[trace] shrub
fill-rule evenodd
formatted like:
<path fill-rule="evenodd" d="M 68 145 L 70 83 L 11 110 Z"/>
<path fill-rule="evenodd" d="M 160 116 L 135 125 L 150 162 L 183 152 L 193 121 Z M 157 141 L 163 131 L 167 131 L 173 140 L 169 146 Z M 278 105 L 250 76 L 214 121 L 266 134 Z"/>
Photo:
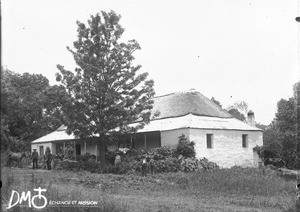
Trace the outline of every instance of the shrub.
<path fill-rule="evenodd" d="M 82 162 L 86 162 L 90 160 L 95 160 L 95 156 L 93 155 L 88 154 L 90 153 L 86 153 L 83 155 L 76 155 L 76 161 Z"/>
<path fill-rule="evenodd" d="M 164 160 L 153 160 L 152 164 L 150 164 L 150 168 L 153 167 L 153 172 L 156 173 L 174 172 L 176 172 L 180 170 L 180 163 L 179 159 L 170 157 L 169 157 Z"/>
<path fill-rule="evenodd" d="M 109 151 L 105 153 L 105 160 L 106 162 L 111 164 L 112 166 L 114 164 L 116 155 L 116 152 Z"/>
<path fill-rule="evenodd" d="M 61 169 L 71 171 L 77 171 L 84 170 L 88 171 L 92 173 L 101 173 L 102 169 L 101 168 L 101 164 L 98 162 L 92 161 L 94 160 L 84 162 L 82 161 L 78 161 L 64 160 L 57 163 L 56 169 Z"/>
<path fill-rule="evenodd" d="M 184 134 L 182 134 L 179 138 L 179 142 L 177 146 L 174 151 L 174 156 L 177 157 L 180 155 L 181 155 L 186 158 L 194 158 L 195 156 L 195 148 L 194 150 L 195 143 L 187 138 L 186 138 Z"/>
<path fill-rule="evenodd" d="M 75 160 L 74 151 L 75 153 L 74 146 L 72 144 L 68 143 L 66 143 L 65 149 L 65 153 L 64 158 L 71 160 Z"/>
<path fill-rule="evenodd" d="M 181 171 L 188 172 L 190 172 L 195 171 L 198 167 L 198 160 L 194 158 L 185 158 L 187 159 L 182 159 L 181 162 Z"/>
<path fill-rule="evenodd" d="M 198 162 L 198 169 L 204 169 L 206 171 L 211 171 L 218 170 L 219 168 L 219 167 L 216 163 L 209 161 L 205 157 L 201 159 Z"/>

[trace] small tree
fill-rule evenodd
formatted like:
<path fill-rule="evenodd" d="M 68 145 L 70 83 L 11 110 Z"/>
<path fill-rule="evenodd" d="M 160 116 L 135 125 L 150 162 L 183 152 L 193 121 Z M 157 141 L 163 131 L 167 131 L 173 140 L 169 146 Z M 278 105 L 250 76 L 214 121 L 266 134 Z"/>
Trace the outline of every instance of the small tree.
<path fill-rule="evenodd" d="M 194 142 L 189 140 L 183 133 L 180 137 L 179 135 L 179 142 L 175 150 L 174 149 L 174 154 L 177 158 L 180 154 L 181 155 L 184 157 L 189 157 L 194 158 L 195 156 L 195 150 L 194 148 L 195 144 Z"/>
<path fill-rule="evenodd" d="M 66 101 L 62 108 L 64 118 L 64 122 L 68 127 L 67 132 L 72 133 L 77 137 L 90 137 L 96 135 L 100 135 L 99 142 L 107 141 L 109 136 L 115 135 L 121 133 L 135 132 L 136 130 L 141 128 L 150 121 L 150 111 L 152 108 L 154 92 L 153 86 L 154 84 L 153 80 L 147 80 L 148 73 L 137 74 L 141 67 L 140 65 L 134 66 L 132 63 L 134 59 L 133 53 L 141 48 L 137 41 L 131 40 L 126 43 L 119 41 L 124 30 L 119 23 L 121 17 L 112 11 L 107 13 L 102 11 L 101 13 L 90 17 L 87 27 L 84 23 L 77 21 L 78 28 L 77 33 L 78 40 L 74 42 L 74 50 L 68 47 L 68 51 L 72 53 L 77 66 L 74 73 L 67 70 L 61 65 L 57 66 L 61 73 L 57 75 L 57 80 L 60 81 L 67 91 Z M 129 125 L 135 122 L 138 122 L 134 125 Z"/>

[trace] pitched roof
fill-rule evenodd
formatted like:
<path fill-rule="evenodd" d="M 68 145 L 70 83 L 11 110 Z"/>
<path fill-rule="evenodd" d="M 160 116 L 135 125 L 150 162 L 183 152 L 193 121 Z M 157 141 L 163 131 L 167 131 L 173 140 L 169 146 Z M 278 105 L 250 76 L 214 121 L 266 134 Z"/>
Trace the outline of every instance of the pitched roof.
<path fill-rule="evenodd" d="M 184 116 L 190 114 L 201 116 L 215 117 L 224 118 L 232 118 L 232 115 L 218 106 L 214 102 L 203 95 L 201 93 L 194 90 L 188 90 L 190 91 L 180 92 L 174 93 L 162 96 L 155 97 L 153 106 L 152 113 L 159 112 L 159 115 L 153 119 L 160 119 L 177 117 Z"/>
<path fill-rule="evenodd" d="M 36 143 L 40 143 L 52 141 L 69 140 L 71 140 L 76 139 L 74 135 L 73 134 L 69 135 L 68 135 L 66 131 L 67 127 L 63 125 L 62 126 L 53 132 L 50 133 L 31 142 L 32 144 Z"/>
<path fill-rule="evenodd" d="M 262 131 L 258 128 L 252 127 L 241 121 L 236 119 L 225 110 L 222 109 L 212 101 L 200 93 L 194 90 L 184 91 L 156 97 L 155 96 L 152 114 L 159 113 L 152 121 L 141 130 L 138 132 L 161 131 L 184 128 L 214 129 L 235 130 Z M 66 132 L 67 126 L 61 126 L 60 128 L 53 132 L 31 142 L 32 143 L 36 143 L 52 141 L 69 140 L 75 139 L 74 134 L 68 135 Z"/>

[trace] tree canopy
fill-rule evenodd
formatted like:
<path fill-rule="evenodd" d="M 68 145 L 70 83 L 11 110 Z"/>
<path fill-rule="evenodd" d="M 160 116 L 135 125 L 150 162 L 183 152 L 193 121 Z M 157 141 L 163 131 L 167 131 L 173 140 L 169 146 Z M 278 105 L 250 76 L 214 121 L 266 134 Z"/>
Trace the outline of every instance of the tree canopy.
<path fill-rule="evenodd" d="M 244 115 L 237 109 L 235 108 L 231 108 L 233 109 L 229 109 L 228 112 L 229 113 L 234 117 L 237 119 L 241 120 L 242 121 L 246 121 L 246 119 Z"/>
<path fill-rule="evenodd" d="M 284 162 L 285 166 L 289 168 L 300 168 L 300 159 L 297 150 L 297 145 L 299 148 L 300 144 L 299 137 L 297 137 L 297 131 L 299 134 L 299 129 L 297 129 L 297 112 L 297 88 L 300 92 L 300 81 L 294 85 L 294 97 L 287 99 L 282 99 L 278 101 L 277 106 L 277 111 L 274 119 L 264 132 L 264 139 L 265 151 L 271 152 L 273 157 L 281 158 Z"/>
<path fill-rule="evenodd" d="M 56 86 L 50 86 L 47 78 L 39 74 L 31 74 L 27 73 L 21 74 L 15 73 L 7 69 L 1 68 L 1 144 L 1 148 L 7 148 L 11 143 L 11 146 L 18 146 L 22 149 L 29 147 L 29 142 L 55 129 L 60 125 L 59 116 L 54 108 L 61 102 L 56 98 L 60 96 L 57 96 L 50 98 L 50 95 L 54 90 L 63 92 L 63 88 Z M 24 142 L 21 146 L 18 144 Z"/>
<path fill-rule="evenodd" d="M 67 47 L 68 51 L 72 54 L 77 65 L 74 72 L 67 70 L 61 65 L 56 65 L 61 73 L 57 73 L 57 79 L 66 89 L 67 93 L 64 104 L 61 109 L 64 121 L 68 128 L 68 133 L 72 133 L 77 137 L 90 137 L 96 135 L 100 135 L 100 140 L 104 137 L 118 133 L 122 133 L 133 132 L 142 127 L 150 121 L 150 111 L 152 108 L 154 92 L 153 86 L 154 84 L 153 80 L 147 80 L 148 73 L 139 73 L 141 66 L 133 64 L 134 57 L 133 53 L 141 48 L 136 40 L 129 40 L 127 43 L 119 41 L 124 31 L 119 23 L 121 16 L 116 14 L 114 11 L 106 12 L 103 11 L 99 14 L 91 15 L 87 25 L 81 22 L 77 21 L 77 35 L 78 39 L 74 42 L 74 48 Z M 137 121 L 136 125 L 129 125 Z"/>

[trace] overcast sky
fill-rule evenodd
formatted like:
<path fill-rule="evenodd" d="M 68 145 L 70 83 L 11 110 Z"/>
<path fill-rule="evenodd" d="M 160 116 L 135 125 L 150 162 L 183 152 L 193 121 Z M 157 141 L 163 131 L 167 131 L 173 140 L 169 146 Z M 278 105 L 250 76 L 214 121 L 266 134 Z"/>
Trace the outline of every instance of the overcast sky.
<path fill-rule="evenodd" d="M 278 99 L 292 97 L 292 85 L 300 79 L 297 69 L 297 31 L 299 27 L 294 19 L 297 15 L 297 0 L 194 0 L 150 1 L 134 0 L 114 1 L 94 0 L 46 0 L 3 0 L 2 5 L 2 65 L 15 72 L 22 73 L 40 73 L 49 79 L 52 86 L 55 82 L 56 65 L 61 64 L 70 70 L 74 70 L 75 64 L 71 55 L 66 49 L 66 45 L 71 47 L 76 38 L 76 20 L 86 23 L 90 15 L 94 15 L 102 10 L 106 11 L 113 10 L 122 16 L 121 24 L 125 29 L 122 40 L 136 39 L 143 48 L 135 54 L 135 64 L 142 65 L 141 72 L 148 72 L 150 78 L 154 79 L 156 94 L 161 95 L 194 88 L 209 98 L 215 97 L 225 108 L 236 101 L 246 101 L 255 114 L 257 121 L 264 124 L 269 124 L 274 117 L 277 107 Z"/>

